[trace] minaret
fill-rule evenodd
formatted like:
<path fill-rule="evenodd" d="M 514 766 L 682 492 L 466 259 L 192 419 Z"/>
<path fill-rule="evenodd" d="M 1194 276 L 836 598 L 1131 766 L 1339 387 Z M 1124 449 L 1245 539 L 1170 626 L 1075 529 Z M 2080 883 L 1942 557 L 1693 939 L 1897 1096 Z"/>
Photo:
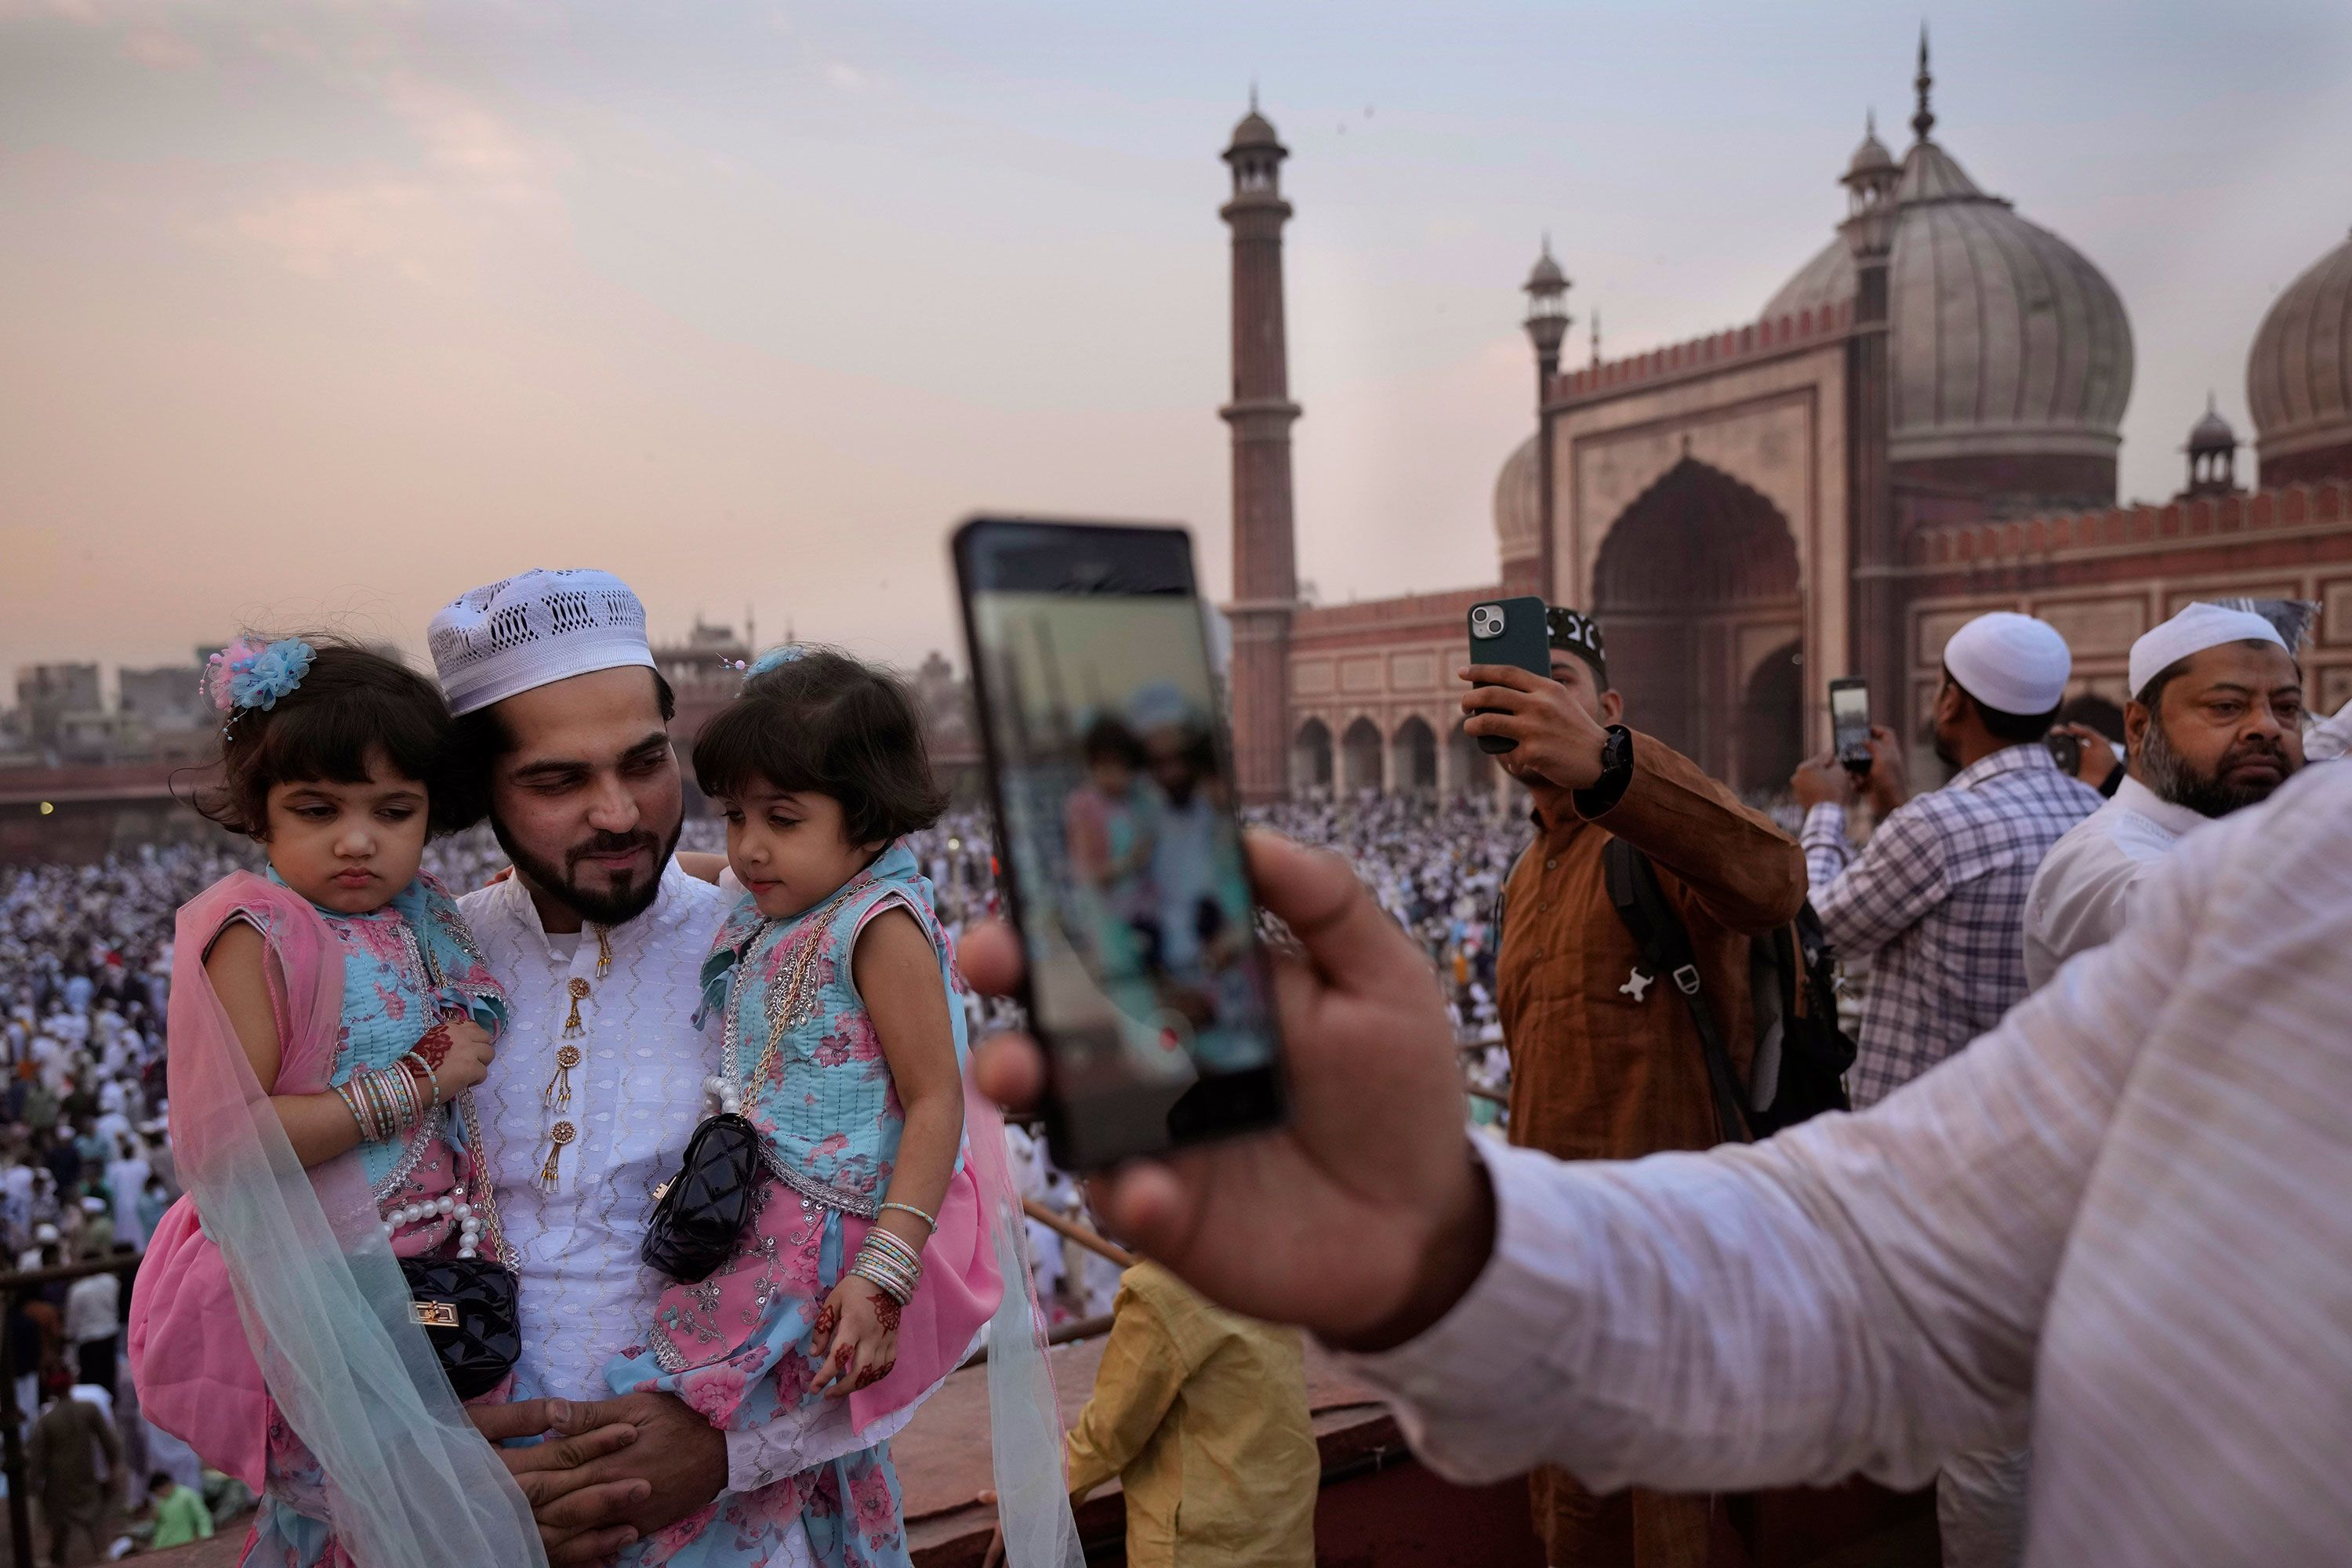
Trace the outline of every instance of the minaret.
<path fill-rule="evenodd" d="M 1899 734 L 1907 734 L 1906 716 L 1912 699 L 1904 686 L 1903 609 L 1894 574 L 1899 563 L 1889 455 L 1892 386 L 1889 268 L 1901 213 L 1900 167 L 1875 135 L 1874 113 L 1841 181 L 1849 194 L 1848 216 L 1839 228 L 1854 261 L 1856 280 L 1852 332 L 1846 343 L 1850 593 L 1846 668 L 1869 681 L 1874 710 Z M 1919 113 L 1913 121 L 1923 139 L 1932 120 L 1926 107 L 1926 61 L 1923 32 Z"/>
<path fill-rule="evenodd" d="M 1286 795 L 1290 742 L 1288 645 L 1297 600 L 1290 427 L 1302 410 L 1288 396 L 1282 268 L 1282 229 L 1293 210 L 1279 194 L 1278 169 L 1286 153 L 1271 125 L 1258 111 L 1254 89 L 1250 111 L 1237 125 L 1223 157 L 1233 171 L 1233 196 L 1220 212 L 1233 231 L 1233 397 L 1220 415 L 1231 426 L 1233 443 L 1233 602 L 1226 607 L 1233 631 L 1231 709 L 1238 788 L 1246 802 L 1276 801 Z"/>

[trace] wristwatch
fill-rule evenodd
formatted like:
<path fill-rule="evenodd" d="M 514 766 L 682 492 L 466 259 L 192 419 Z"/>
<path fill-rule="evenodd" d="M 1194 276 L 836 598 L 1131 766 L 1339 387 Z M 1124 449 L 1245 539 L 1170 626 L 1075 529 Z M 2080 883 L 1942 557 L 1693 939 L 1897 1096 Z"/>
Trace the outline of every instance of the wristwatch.
<path fill-rule="evenodd" d="M 1572 803 L 1579 815 L 1588 819 L 1598 817 L 1612 808 L 1622 798 L 1632 780 L 1633 770 L 1633 732 L 1623 725 L 1608 726 L 1601 750 L 1601 772 L 1591 785 L 1573 793 Z"/>

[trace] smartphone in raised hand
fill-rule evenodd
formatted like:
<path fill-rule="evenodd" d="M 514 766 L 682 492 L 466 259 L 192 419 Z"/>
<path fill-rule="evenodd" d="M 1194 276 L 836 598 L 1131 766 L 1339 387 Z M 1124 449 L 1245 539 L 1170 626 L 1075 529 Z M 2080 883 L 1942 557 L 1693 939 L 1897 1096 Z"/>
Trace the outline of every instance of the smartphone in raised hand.
<path fill-rule="evenodd" d="M 1874 763 L 1870 747 L 1872 726 L 1867 682 L 1858 678 L 1842 678 L 1830 681 L 1830 700 L 1833 748 L 1838 761 L 1858 777 L 1868 773 Z"/>
<path fill-rule="evenodd" d="M 1526 596 L 1482 602 L 1472 606 L 1468 613 L 1470 664 L 1512 666 L 1549 678 L 1551 670 L 1549 639 L 1545 603 L 1540 597 Z M 1476 738 L 1480 749 L 1493 755 L 1515 751 L 1517 742 L 1507 737 L 1483 735 Z"/>
<path fill-rule="evenodd" d="M 1048 1063 L 1047 1131 L 1055 1160 L 1082 1170 L 1279 1123 L 1285 1108 L 1279 1043 L 1255 902 L 1244 863 L 1228 736 L 1187 533 L 1178 529 L 979 517 L 958 531 L 952 545 L 999 837 L 1002 885 L 1028 960 L 1024 1002 Z"/>

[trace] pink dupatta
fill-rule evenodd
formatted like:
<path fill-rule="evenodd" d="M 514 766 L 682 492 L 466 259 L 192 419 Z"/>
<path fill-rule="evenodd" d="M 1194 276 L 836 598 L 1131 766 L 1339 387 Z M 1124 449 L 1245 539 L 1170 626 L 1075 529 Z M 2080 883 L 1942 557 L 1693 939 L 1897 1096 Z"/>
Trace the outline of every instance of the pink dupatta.
<path fill-rule="evenodd" d="M 206 890 L 179 911 L 168 1024 L 171 1137 L 186 1194 L 164 1217 L 134 1287 L 128 1341 L 133 1373 L 146 1416 L 257 1489 L 266 1479 L 266 1429 L 270 1399 L 321 1466 L 335 1533 L 361 1568 L 449 1568 L 457 1563 L 544 1564 L 544 1552 L 528 1505 L 495 1453 L 467 1423 L 423 1332 L 408 1319 L 409 1294 L 355 1152 L 307 1172 L 299 1163 L 203 966 L 206 951 L 231 919 L 248 917 L 265 932 L 281 1042 L 278 1093 L 320 1092 L 328 1087 L 341 1019 L 341 954 L 331 931 L 307 901 L 267 879 L 239 871 Z"/>

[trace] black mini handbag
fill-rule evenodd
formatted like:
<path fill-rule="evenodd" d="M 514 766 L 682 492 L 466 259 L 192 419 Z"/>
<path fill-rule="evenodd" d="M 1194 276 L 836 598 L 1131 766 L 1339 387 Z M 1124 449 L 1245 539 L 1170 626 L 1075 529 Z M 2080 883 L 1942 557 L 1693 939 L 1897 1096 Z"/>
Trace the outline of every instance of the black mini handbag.
<path fill-rule="evenodd" d="M 404 1258 L 401 1266 L 409 1289 L 411 1319 L 424 1328 L 453 1390 L 462 1403 L 491 1391 L 512 1371 L 520 1352 L 517 1276 L 495 1258 Z"/>
<path fill-rule="evenodd" d="M 661 1189 L 640 1253 L 646 1265 L 680 1282 L 696 1283 L 709 1277 L 732 1254 L 751 1220 L 761 1172 L 761 1135 L 756 1127 L 738 1112 L 721 1112 L 705 1119 L 689 1139 L 678 1173 Z"/>
<path fill-rule="evenodd" d="M 737 1110 L 722 1109 L 701 1122 L 689 1140 L 677 1175 L 659 1189 L 640 1256 L 649 1267 L 682 1283 L 699 1283 L 730 1258 L 754 1217 L 763 1174 L 761 1131 Z M 723 1107 L 732 1104 L 739 1082 L 760 1085 L 772 1079 L 783 1034 L 807 1016 L 815 964 L 823 948 L 819 939 L 835 912 L 870 883 L 870 878 L 856 877 L 814 914 L 797 917 L 807 933 L 788 952 L 770 992 L 768 1038 L 749 1080 L 739 1079 L 739 1025 L 731 994 L 725 998 L 720 1068 L 712 1083 Z M 751 952 L 775 921 L 762 921 L 743 941 L 740 952 Z"/>

